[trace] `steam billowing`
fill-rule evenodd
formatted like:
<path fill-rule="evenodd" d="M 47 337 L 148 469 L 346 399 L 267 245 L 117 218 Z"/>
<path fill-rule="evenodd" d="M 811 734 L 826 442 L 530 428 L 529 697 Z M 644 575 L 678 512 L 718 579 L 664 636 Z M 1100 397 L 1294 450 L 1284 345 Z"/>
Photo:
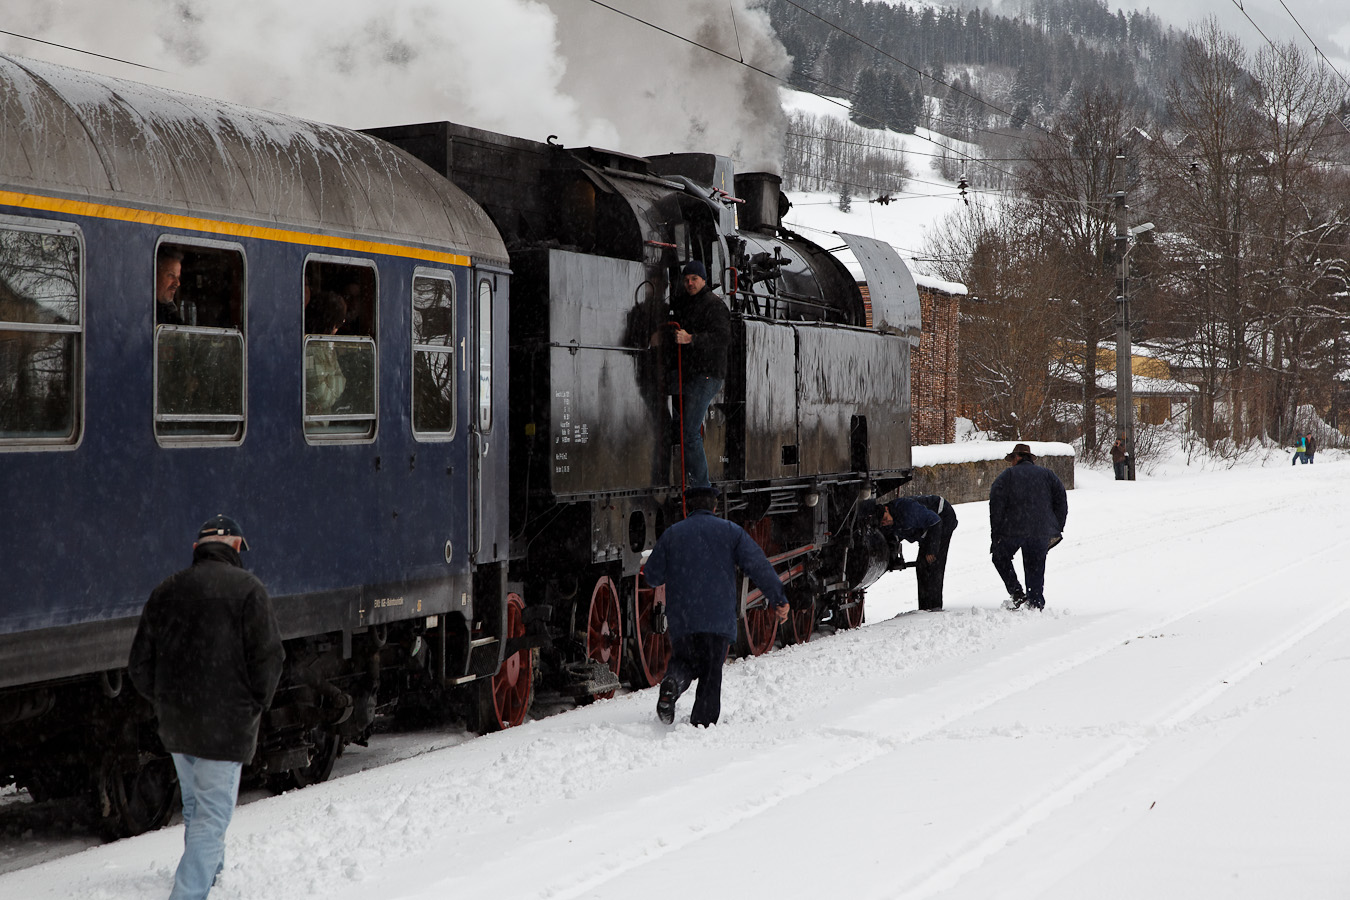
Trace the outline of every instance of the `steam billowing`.
<path fill-rule="evenodd" d="M 635 154 L 698 150 L 733 155 L 740 169 L 778 169 L 783 122 L 774 80 L 585 0 L 430 0 L 373 4 L 365 0 L 246 0 L 240 4 L 194 0 L 8 0 L 5 29 L 162 69 L 152 71 L 8 37 L 0 38 L 3 51 L 338 124 L 363 127 L 445 119 L 538 140 L 555 133 L 564 145 L 596 145 Z M 785 75 L 790 63 L 757 0 L 607 0 L 611 5 L 763 70 Z"/>

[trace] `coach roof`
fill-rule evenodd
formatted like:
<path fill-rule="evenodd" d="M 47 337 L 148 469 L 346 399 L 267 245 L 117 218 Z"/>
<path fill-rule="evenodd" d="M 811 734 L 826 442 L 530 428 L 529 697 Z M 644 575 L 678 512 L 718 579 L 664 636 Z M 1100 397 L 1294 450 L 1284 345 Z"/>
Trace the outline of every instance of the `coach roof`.
<path fill-rule="evenodd" d="M 80 200 L 403 244 L 465 254 L 478 261 L 506 264 L 506 247 L 485 212 L 456 186 L 394 146 L 360 132 L 46 63 L 0 54 L 0 190 L 32 191 Z"/>

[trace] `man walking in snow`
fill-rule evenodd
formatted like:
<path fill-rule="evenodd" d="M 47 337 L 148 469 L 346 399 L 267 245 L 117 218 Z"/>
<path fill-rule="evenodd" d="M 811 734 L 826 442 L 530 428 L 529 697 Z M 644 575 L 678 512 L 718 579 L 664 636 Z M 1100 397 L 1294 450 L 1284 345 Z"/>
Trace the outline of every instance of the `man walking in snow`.
<path fill-rule="evenodd" d="M 660 687 L 657 713 L 662 723 L 673 724 L 677 699 L 696 678 L 698 685 L 690 722 L 698 727 L 715 724 L 719 719 L 722 669 L 730 644 L 736 639 L 739 595 L 736 568 L 740 567 L 775 609 L 780 623 L 786 620 L 789 609 L 783 586 L 763 551 L 740 525 L 717 517 L 715 511 L 719 490 L 713 486 L 686 490 L 688 517 L 667 529 L 658 540 L 644 568 L 646 580 L 652 587 L 666 585 L 666 608 L 673 656 Z"/>
<path fill-rule="evenodd" d="M 1067 497 L 1062 482 L 1051 470 L 1037 465 L 1028 444 L 1020 443 L 1005 458 L 1013 464 L 996 478 L 990 492 L 991 554 L 993 563 L 1010 595 L 1003 607 L 1012 610 L 1024 605 L 1033 609 L 1044 609 L 1044 576 L 1046 555 L 1050 547 L 1059 542 L 1067 519 Z M 1012 558 L 1020 549 L 1027 588 L 1024 592 L 1013 567 Z"/>
<path fill-rule="evenodd" d="M 169 577 L 153 591 L 145 607 L 131 649 L 128 671 L 133 684 L 153 705 L 163 746 L 172 754 L 181 789 L 185 830 L 184 852 L 177 868 L 170 900 L 199 900 L 206 897 L 223 865 L 225 832 L 234 812 L 242 766 L 253 758 L 262 712 L 269 707 L 280 676 L 285 655 L 277 622 L 266 590 L 257 578 L 242 568 L 239 552 L 249 547 L 237 522 L 220 514 L 204 523 L 197 536 L 191 566 Z"/>

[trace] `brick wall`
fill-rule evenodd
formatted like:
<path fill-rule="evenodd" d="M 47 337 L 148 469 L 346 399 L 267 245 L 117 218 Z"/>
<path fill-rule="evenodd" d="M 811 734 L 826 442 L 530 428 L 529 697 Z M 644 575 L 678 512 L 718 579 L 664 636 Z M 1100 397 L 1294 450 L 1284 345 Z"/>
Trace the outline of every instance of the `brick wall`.
<path fill-rule="evenodd" d="M 958 413 L 958 389 L 959 296 L 920 286 L 919 291 L 922 315 L 922 333 L 918 352 L 911 356 L 912 442 L 917 445 L 953 443 L 955 439 L 955 419 Z"/>

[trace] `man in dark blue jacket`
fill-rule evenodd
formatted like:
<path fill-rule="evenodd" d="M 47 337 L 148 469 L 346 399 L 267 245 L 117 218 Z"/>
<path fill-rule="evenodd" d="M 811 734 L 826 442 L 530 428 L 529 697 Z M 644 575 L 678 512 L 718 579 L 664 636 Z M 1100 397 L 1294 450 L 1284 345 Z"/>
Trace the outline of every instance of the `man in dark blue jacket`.
<path fill-rule="evenodd" d="M 1035 458 L 1027 444 L 1019 443 L 1006 458 L 1013 464 L 996 478 L 990 492 L 991 551 L 993 563 L 1010 595 L 1004 608 L 1015 609 L 1024 604 L 1029 608 L 1043 609 L 1045 560 L 1048 549 L 1061 539 L 1067 516 L 1067 495 L 1060 480 L 1051 470 L 1035 465 Z M 1024 593 L 1013 567 L 1012 556 L 1021 549 L 1026 588 Z"/>
<path fill-rule="evenodd" d="M 901 560 L 899 568 L 904 565 L 899 545 L 900 540 L 915 542 L 919 544 L 916 565 L 918 604 L 919 610 L 941 610 L 943 606 L 943 587 L 947 557 L 952 534 L 958 523 L 953 507 L 939 494 L 897 498 L 882 506 L 879 529 Z"/>
<path fill-rule="evenodd" d="M 692 488 L 685 493 L 689 516 L 662 533 L 645 565 L 645 578 L 652 587 L 666 585 L 666 606 L 672 649 L 671 661 L 660 687 L 657 715 L 664 724 L 673 723 L 676 701 L 696 678 L 698 685 L 690 722 L 701 727 L 717 723 L 719 717 L 722 668 L 731 642 L 736 640 L 739 594 L 736 570 L 738 565 L 776 610 L 780 622 L 787 618 L 789 607 L 781 581 L 762 550 L 741 526 L 716 516 L 717 488 Z"/>

